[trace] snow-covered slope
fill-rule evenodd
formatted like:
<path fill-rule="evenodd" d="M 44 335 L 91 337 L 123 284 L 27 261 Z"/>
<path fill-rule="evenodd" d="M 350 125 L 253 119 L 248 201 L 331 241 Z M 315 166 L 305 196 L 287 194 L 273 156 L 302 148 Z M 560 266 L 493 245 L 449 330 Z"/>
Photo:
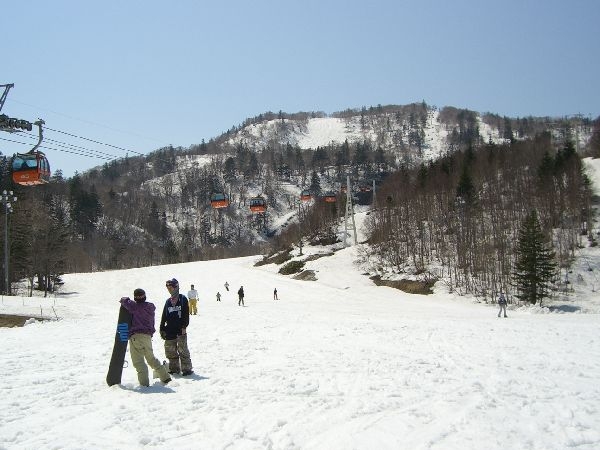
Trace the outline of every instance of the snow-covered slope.
<path fill-rule="evenodd" d="M 326 147 L 333 143 L 340 144 L 346 141 L 352 143 L 368 141 L 375 147 L 379 145 L 397 155 L 399 137 L 402 136 L 408 145 L 408 131 L 401 124 L 387 130 L 376 131 L 372 126 L 361 126 L 360 117 L 353 117 L 344 119 L 333 117 L 323 117 L 321 118 L 312 118 L 301 121 L 295 120 L 270 120 L 247 126 L 231 136 L 225 143 L 233 146 L 242 143 L 255 150 L 261 150 L 274 143 L 281 145 L 289 144 L 304 149 L 315 149 L 319 147 Z M 424 130 L 425 136 L 423 148 L 424 152 L 423 159 L 435 159 L 447 150 L 447 137 L 450 130 L 438 121 L 439 111 L 431 110 L 428 115 L 427 125 Z M 493 141 L 500 142 L 497 135 L 490 131 L 486 135 L 486 139 L 491 135 Z"/>
<path fill-rule="evenodd" d="M 260 256 L 96 273 L 67 274 L 62 292 L 52 298 L 2 297 L 0 313 L 38 315 L 61 319 L 30 323 L 23 328 L 0 328 L 0 377 L 5 381 L 0 388 L 0 449 L 169 449 L 173 448 L 284 449 L 490 449 L 523 448 L 557 450 L 566 448 L 593 449 L 600 447 L 600 350 L 600 296 L 593 278 L 600 269 L 598 248 L 587 248 L 573 271 L 573 291 L 548 304 L 553 308 L 509 307 L 507 319 L 497 317 L 497 308 L 448 293 L 440 282 L 431 296 L 410 295 L 391 288 L 375 286 L 355 262 L 361 258 L 361 245 L 342 248 L 307 247 L 292 254 L 316 274 L 317 281 L 302 281 L 278 274 L 279 265 L 253 266 Z M 119 298 L 142 286 L 160 311 L 167 294 L 163 281 L 178 277 L 184 294 L 192 283 L 200 291 L 199 315 L 192 317 L 188 330 L 195 375 L 175 378 L 166 386 L 155 379 L 149 388 L 140 388 L 128 355 L 121 386 L 107 387 L 104 381 L 113 343 Z M 357 212 L 358 241 L 363 241 L 366 210 Z M 238 306 L 235 291 L 243 284 L 246 294 L 246 307 Z M 162 340 L 154 335 L 154 354 L 164 360 Z M 597 161 L 586 161 L 593 178 Z M 280 301 L 273 300 L 273 288 L 277 288 Z M 216 293 L 221 292 L 222 302 L 216 302 Z"/>
<path fill-rule="evenodd" d="M 448 113 L 443 120 L 440 111 L 436 107 L 414 106 L 408 105 L 410 113 L 400 107 L 396 113 L 388 111 L 366 115 L 357 114 L 342 118 L 336 117 L 308 117 L 301 119 L 285 118 L 257 121 L 228 134 L 224 141 L 226 145 L 235 146 L 241 143 L 251 149 L 257 151 L 278 145 L 290 145 L 305 149 L 315 149 L 333 144 L 364 142 L 370 143 L 373 149 L 379 147 L 405 162 L 407 157 L 413 162 L 433 160 L 457 147 L 451 145 L 448 137 L 453 133 L 471 132 L 465 126 L 476 128 L 481 142 L 505 143 L 509 141 L 503 137 L 504 131 L 487 123 L 479 113 L 471 112 L 461 117 L 474 117 L 474 124 L 448 122 Z M 578 128 L 573 133 L 572 140 L 577 136 L 579 148 L 584 148 L 590 136 L 589 127 L 569 121 L 569 125 Z M 547 126 L 557 126 L 553 133 L 558 141 L 564 139 L 563 132 L 567 123 L 566 118 L 562 125 L 560 121 L 548 122 Z M 535 136 L 521 136 L 516 129 L 513 138 L 520 139 Z M 538 125 L 539 131 L 545 123 L 540 119 Z"/>
<path fill-rule="evenodd" d="M 496 307 L 472 303 L 444 292 L 440 287 L 433 296 L 419 296 L 372 284 L 354 264 L 359 247 L 350 247 L 306 264 L 315 271 L 318 281 L 301 281 L 277 274 L 278 265 L 252 266 L 257 257 L 201 262 L 97 273 L 66 274 L 64 292 L 50 299 L 3 297 L 0 313 L 23 312 L 61 317 L 59 321 L 36 322 L 21 328 L 0 328 L 3 350 L 0 355 L 0 448 L 5 449 L 216 449 L 477 449 L 594 449 L 600 447 L 600 389 L 599 315 L 591 314 L 532 314 L 535 310 L 510 308 L 507 320 L 496 316 Z M 122 386 L 107 387 L 104 381 L 112 347 L 120 297 L 141 286 L 160 310 L 167 295 L 163 281 L 176 276 L 185 292 L 193 282 L 200 293 L 199 315 L 191 317 L 188 335 L 195 375 L 184 378 L 177 376 L 166 387 L 156 380 L 147 388 L 140 388 L 128 355 Z M 241 284 L 246 292 L 246 307 L 238 306 L 235 293 Z M 154 335 L 154 352 L 160 359 L 165 358 L 161 339 Z M 272 292 L 276 286 L 280 300 L 274 302 Z M 231 285 L 229 293 L 223 286 L 226 280 Z M 224 296 L 216 303 L 217 290 Z"/>

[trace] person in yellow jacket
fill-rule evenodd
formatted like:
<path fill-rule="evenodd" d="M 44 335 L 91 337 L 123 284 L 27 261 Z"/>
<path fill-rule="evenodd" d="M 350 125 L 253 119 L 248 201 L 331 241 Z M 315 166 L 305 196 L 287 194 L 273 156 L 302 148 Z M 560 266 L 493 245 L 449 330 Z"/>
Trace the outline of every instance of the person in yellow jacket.
<path fill-rule="evenodd" d="M 197 289 L 196 291 L 193 284 L 192 284 L 187 296 L 188 296 L 190 315 L 197 315 L 197 308 L 198 294 Z"/>

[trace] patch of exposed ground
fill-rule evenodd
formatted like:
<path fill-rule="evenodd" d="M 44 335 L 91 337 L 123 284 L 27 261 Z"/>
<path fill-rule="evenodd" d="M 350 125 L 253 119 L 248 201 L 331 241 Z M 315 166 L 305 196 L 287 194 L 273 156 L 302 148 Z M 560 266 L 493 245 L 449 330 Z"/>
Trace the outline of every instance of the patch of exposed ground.
<path fill-rule="evenodd" d="M 292 277 L 292 278 L 300 280 L 309 281 L 316 281 L 317 279 L 313 270 L 305 270 L 300 273 Z"/>
<path fill-rule="evenodd" d="M 433 293 L 433 287 L 436 280 L 423 281 L 413 280 L 382 280 L 380 275 L 369 277 L 376 285 L 392 287 L 408 293 L 415 294 L 428 295 Z"/>
<path fill-rule="evenodd" d="M 11 315 L 0 314 L 0 327 L 22 327 L 26 321 L 31 318 L 29 316 L 25 316 Z"/>

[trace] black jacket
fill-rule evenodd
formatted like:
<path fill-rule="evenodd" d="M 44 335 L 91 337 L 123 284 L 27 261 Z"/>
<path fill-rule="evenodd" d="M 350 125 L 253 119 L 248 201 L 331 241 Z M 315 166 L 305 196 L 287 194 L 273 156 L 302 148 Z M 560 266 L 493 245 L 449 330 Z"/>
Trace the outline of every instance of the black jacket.
<path fill-rule="evenodd" d="M 182 334 L 182 328 L 186 328 L 189 324 L 189 306 L 187 297 L 180 293 L 177 303 L 173 306 L 170 299 L 167 299 L 162 312 L 160 327 L 161 335 L 167 340 L 175 339 Z"/>

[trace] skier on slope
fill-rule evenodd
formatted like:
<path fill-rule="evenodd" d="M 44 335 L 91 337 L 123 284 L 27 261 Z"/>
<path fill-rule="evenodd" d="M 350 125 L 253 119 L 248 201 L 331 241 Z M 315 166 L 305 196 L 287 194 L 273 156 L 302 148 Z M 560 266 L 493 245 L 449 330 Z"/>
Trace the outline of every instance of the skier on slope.
<path fill-rule="evenodd" d="M 191 288 L 188 292 L 188 298 L 190 311 L 190 315 L 197 315 L 197 310 L 198 292 L 194 287 L 192 283 Z"/>
<path fill-rule="evenodd" d="M 500 317 L 502 312 L 504 312 L 504 318 L 508 317 L 507 316 L 506 312 L 507 302 L 507 301 L 502 291 L 499 293 L 498 302 L 499 306 L 498 317 Z"/>
<path fill-rule="evenodd" d="M 238 291 L 238 306 L 245 306 L 244 303 L 244 291 L 243 286 L 241 286 Z"/>

